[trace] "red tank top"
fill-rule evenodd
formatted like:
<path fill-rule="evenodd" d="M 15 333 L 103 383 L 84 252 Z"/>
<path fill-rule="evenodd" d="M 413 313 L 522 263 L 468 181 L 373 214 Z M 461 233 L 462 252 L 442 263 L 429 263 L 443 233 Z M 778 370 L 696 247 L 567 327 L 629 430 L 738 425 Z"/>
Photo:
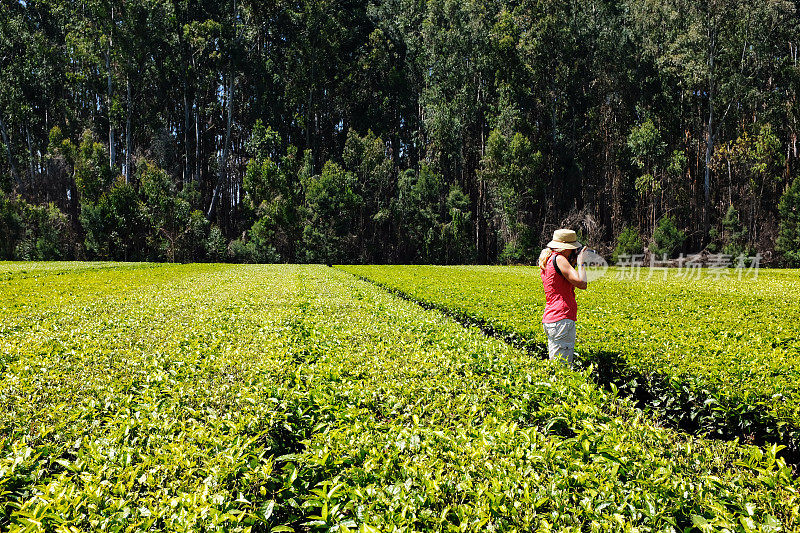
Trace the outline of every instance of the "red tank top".
<path fill-rule="evenodd" d="M 542 281 L 546 298 L 546 304 L 542 321 L 544 323 L 549 323 L 556 322 L 563 319 L 569 319 L 575 321 L 577 318 L 577 305 L 573 286 L 563 275 L 556 271 L 554 261 L 558 254 L 552 253 L 541 273 Z"/>

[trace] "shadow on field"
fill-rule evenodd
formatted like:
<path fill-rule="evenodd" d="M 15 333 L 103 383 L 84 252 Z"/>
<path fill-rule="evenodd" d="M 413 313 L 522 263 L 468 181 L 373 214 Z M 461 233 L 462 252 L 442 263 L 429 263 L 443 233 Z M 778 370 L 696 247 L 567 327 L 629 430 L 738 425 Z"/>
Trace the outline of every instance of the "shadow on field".
<path fill-rule="evenodd" d="M 720 398 L 698 379 L 688 376 L 675 377 L 643 372 L 631 364 L 619 353 L 591 349 L 576 351 L 576 368 L 583 370 L 590 368 L 595 383 L 623 397 L 632 399 L 638 408 L 654 417 L 659 424 L 694 436 L 723 440 L 738 440 L 743 443 L 764 446 L 778 445 L 784 447 L 778 454 L 792 469 L 795 476 L 800 475 L 800 429 L 786 420 L 780 419 L 770 412 L 769 405 L 774 402 L 773 398 L 749 399 L 745 401 L 738 397 Z M 429 310 L 435 310 L 455 320 L 464 326 L 478 328 L 486 335 L 501 340 L 538 358 L 548 359 L 546 344 L 525 337 L 516 332 L 502 329 L 486 321 L 447 307 L 418 299 L 403 291 L 363 276 L 351 274 L 359 279 L 377 286 L 401 298 Z"/>
<path fill-rule="evenodd" d="M 592 367 L 592 376 L 598 384 L 609 390 L 617 390 L 620 396 L 632 399 L 637 407 L 651 414 L 663 425 L 691 435 L 722 440 L 738 440 L 743 443 L 764 446 L 778 445 L 784 447 L 777 455 L 783 458 L 797 476 L 800 471 L 800 431 L 786 420 L 781 420 L 769 412 L 767 404 L 771 402 L 771 398 L 743 401 L 739 397 L 719 398 L 696 379 L 641 372 L 629 363 L 620 353 L 586 350 L 578 354 L 578 365 L 584 368 Z"/>

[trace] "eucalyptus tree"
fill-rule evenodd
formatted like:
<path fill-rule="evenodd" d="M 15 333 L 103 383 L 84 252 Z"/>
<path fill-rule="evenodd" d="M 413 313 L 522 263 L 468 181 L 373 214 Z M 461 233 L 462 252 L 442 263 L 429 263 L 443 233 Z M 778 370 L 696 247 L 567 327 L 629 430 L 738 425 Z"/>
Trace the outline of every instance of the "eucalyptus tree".
<path fill-rule="evenodd" d="M 651 0 L 628 0 L 631 19 L 644 49 L 657 65 L 667 84 L 679 88 L 682 102 L 687 103 L 696 117 L 685 117 L 684 129 L 688 128 L 692 137 L 703 141 L 702 160 L 703 185 L 702 192 L 703 222 L 707 233 L 715 190 L 711 180 L 714 153 L 722 138 L 730 138 L 736 133 L 737 125 L 747 114 L 758 121 L 758 103 L 766 94 L 774 91 L 774 54 L 783 55 L 773 47 L 778 42 L 785 46 L 785 31 L 795 23 L 796 8 L 790 1 L 762 2 L 754 0 L 710 0 L 706 2 L 693 2 L 686 0 L 655 1 Z"/>
<path fill-rule="evenodd" d="M 427 157 L 448 182 L 460 185 L 469 195 L 475 218 L 475 244 L 479 260 L 486 261 L 488 257 L 488 221 L 489 217 L 487 185 L 478 175 L 479 163 L 484 151 L 489 129 L 488 115 L 496 97 L 492 56 L 491 31 L 500 6 L 496 2 L 433 0 L 427 4 L 427 14 L 422 26 L 422 37 L 425 50 L 424 63 L 424 86 L 421 90 L 422 115 L 427 139 Z"/>

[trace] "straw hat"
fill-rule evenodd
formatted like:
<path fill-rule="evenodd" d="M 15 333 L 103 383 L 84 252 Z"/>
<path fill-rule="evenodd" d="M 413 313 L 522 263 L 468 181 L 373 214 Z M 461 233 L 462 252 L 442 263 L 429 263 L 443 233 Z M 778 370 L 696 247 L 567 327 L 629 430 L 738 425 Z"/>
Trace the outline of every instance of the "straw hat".
<path fill-rule="evenodd" d="M 557 229 L 553 235 L 553 240 L 549 242 L 546 246 L 553 249 L 577 249 L 583 245 L 579 242 L 578 242 L 576 233 L 572 230 L 568 229 Z"/>

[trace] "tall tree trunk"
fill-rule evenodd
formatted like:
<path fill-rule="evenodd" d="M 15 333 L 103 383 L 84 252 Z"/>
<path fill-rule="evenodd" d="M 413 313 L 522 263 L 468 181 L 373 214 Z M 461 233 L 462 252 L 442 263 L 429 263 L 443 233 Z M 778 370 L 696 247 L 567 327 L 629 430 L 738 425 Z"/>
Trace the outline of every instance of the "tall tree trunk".
<path fill-rule="evenodd" d="M 35 182 L 36 172 L 34 163 L 35 159 L 30 131 L 28 125 L 25 128 L 27 142 L 29 153 L 29 177 L 28 182 L 30 185 L 30 192 L 32 196 L 38 197 L 39 193 L 41 193 Z"/>
<path fill-rule="evenodd" d="M 315 78 L 315 63 L 316 65 L 315 56 L 316 56 L 313 38 L 315 29 L 312 33 L 311 54 L 310 82 L 308 92 L 306 114 L 306 149 L 312 149 L 311 140 L 311 125 L 312 117 L 314 117 L 313 106 L 313 94 Z M 317 152 L 315 149 L 312 155 L 315 170 L 317 168 L 316 163 Z"/>
<path fill-rule="evenodd" d="M 216 185 L 214 189 L 208 211 L 206 216 L 209 220 L 215 208 L 216 201 L 220 193 L 220 188 L 224 185 L 226 176 L 228 157 L 228 152 L 232 122 L 233 108 L 233 73 L 231 69 L 229 76 L 227 95 L 227 120 L 226 131 L 222 153 L 222 160 L 220 166 L 219 173 Z"/>
<path fill-rule="evenodd" d="M 479 179 L 478 184 L 478 197 L 476 223 L 476 249 L 478 262 L 483 264 L 487 262 L 486 237 L 487 230 L 485 216 L 485 194 L 486 190 L 485 181 Z"/>
<path fill-rule="evenodd" d="M 716 34 L 713 28 L 709 30 L 710 45 L 709 51 L 708 110 L 707 132 L 705 156 L 704 189 L 703 220 L 703 234 L 700 241 L 705 244 L 709 232 L 710 224 L 710 169 L 714 146 L 714 109 L 715 73 L 714 75 L 715 64 Z"/>
<path fill-rule="evenodd" d="M 187 82 L 184 77 L 183 84 L 183 93 L 184 115 L 184 180 L 190 183 L 193 182 L 192 172 L 190 168 L 189 149 L 189 132 L 191 128 L 189 107 L 187 89 Z"/>
<path fill-rule="evenodd" d="M 11 170 L 12 176 L 15 182 L 19 181 L 18 180 L 18 175 L 16 169 L 14 165 L 12 156 L 10 148 L 10 142 L 5 125 L 1 116 L 0 118 L 0 134 L 2 134 L 2 139 L 5 146 L 9 163 Z"/>
<path fill-rule="evenodd" d="M 109 145 L 109 164 L 112 171 L 115 166 L 115 140 L 113 124 L 113 120 L 111 112 L 112 102 L 112 76 L 110 66 L 110 45 L 106 56 L 107 80 L 107 111 L 109 127 L 108 139 Z"/>
<path fill-rule="evenodd" d="M 130 172 L 132 159 L 131 153 L 132 147 L 132 142 L 131 135 L 132 131 L 131 127 L 132 113 L 132 91 L 130 78 L 128 76 L 126 89 L 127 95 L 127 107 L 126 130 L 125 134 L 126 140 L 125 169 L 125 184 L 129 183 Z"/>
<path fill-rule="evenodd" d="M 107 110 L 109 125 L 109 160 L 110 168 L 113 170 L 116 164 L 115 138 L 112 114 L 112 93 L 113 87 L 112 82 L 111 59 L 111 54 L 113 46 L 114 10 L 112 5 L 111 12 L 111 28 L 109 34 L 109 40 L 108 49 L 106 53 L 107 85 Z"/>
<path fill-rule="evenodd" d="M 195 133 L 195 173 L 194 177 L 198 184 L 198 190 L 200 191 L 201 195 L 204 194 L 203 187 L 203 183 L 201 171 L 201 141 L 202 137 L 200 129 L 200 119 L 199 115 L 200 111 L 199 105 L 197 100 L 197 96 L 195 93 L 194 100 Z"/>
<path fill-rule="evenodd" d="M 714 138 L 713 125 L 713 102 L 709 97 L 709 106 L 707 126 L 707 134 L 705 156 L 704 187 L 703 221 L 704 233 L 708 231 L 710 219 L 709 217 L 710 203 L 710 173 L 711 159 L 713 155 Z M 702 238 L 705 240 L 705 234 Z"/>
<path fill-rule="evenodd" d="M 308 94 L 306 113 L 306 148 L 309 149 L 311 148 L 311 124 L 312 110 L 311 112 L 313 90 L 310 86 Z M 313 64 L 312 66 L 312 74 L 313 72 Z"/>

